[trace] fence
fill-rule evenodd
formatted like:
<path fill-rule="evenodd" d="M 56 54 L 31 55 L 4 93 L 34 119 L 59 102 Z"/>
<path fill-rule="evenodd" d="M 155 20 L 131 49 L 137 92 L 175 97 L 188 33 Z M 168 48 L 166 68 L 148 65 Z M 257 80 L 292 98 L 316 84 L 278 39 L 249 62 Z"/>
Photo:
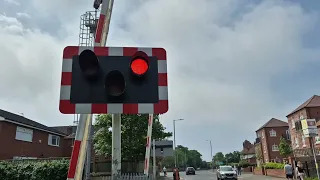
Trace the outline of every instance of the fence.
<path fill-rule="evenodd" d="M 147 176 L 142 174 L 134 173 L 126 173 L 128 174 L 123 174 L 119 177 L 115 178 L 118 180 L 154 180 L 152 176 Z M 95 180 L 112 180 L 111 176 L 105 176 L 101 177 L 93 177 L 90 179 Z"/>

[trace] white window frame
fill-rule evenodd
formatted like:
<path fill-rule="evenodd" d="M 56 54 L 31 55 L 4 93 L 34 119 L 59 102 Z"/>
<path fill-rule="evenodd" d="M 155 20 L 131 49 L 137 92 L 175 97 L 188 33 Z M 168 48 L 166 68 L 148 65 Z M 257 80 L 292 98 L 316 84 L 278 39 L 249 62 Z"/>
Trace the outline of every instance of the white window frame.
<path fill-rule="evenodd" d="M 48 145 L 52 146 L 56 146 L 59 147 L 60 145 L 60 136 L 49 134 L 48 137 Z M 52 142 L 52 138 L 55 137 L 57 138 L 56 143 L 57 144 L 53 144 Z"/>
<path fill-rule="evenodd" d="M 295 120 L 293 118 L 291 121 L 292 129 L 296 128 L 295 127 Z"/>
<path fill-rule="evenodd" d="M 273 145 L 272 146 L 272 151 L 279 151 L 279 146 L 275 144 Z"/>
<path fill-rule="evenodd" d="M 28 142 L 32 142 L 33 140 L 33 130 L 31 129 L 19 126 L 16 127 L 16 132 L 15 139 L 18 140 Z"/>
<path fill-rule="evenodd" d="M 299 141 L 298 137 L 295 137 L 295 146 L 298 147 L 299 147 Z"/>
<path fill-rule="evenodd" d="M 269 131 L 270 137 L 276 137 L 277 135 L 276 131 L 272 129 L 273 130 Z"/>
<path fill-rule="evenodd" d="M 303 147 L 306 147 L 306 143 L 304 135 L 302 135 L 301 138 Z"/>

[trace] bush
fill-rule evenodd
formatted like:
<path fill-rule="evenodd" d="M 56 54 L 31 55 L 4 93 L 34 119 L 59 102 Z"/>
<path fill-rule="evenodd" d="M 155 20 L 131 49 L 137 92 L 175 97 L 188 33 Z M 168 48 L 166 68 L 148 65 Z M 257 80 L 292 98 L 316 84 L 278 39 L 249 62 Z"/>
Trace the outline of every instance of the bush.
<path fill-rule="evenodd" d="M 318 180 L 318 178 L 314 177 L 307 177 L 309 178 L 304 178 L 304 180 Z"/>
<path fill-rule="evenodd" d="M 69 165 L 69 161 L 67 160 L 53 160 L 51 161 L 36 161 L 6 162 L 4 161 L 0 162 L 0 175 L 1 179 L 6 180 L 59 180 L 63 180 L 67 179 L 67 174 Z"/>
<path fill-rule="evenodd" d="M 267 169 L 284 169 L 284 165 L 286 164 L 278 163 L 269 162 L 269 163 L 264 164 L 264 167 Z"/>
<path fill-rule="evenodd" d="M 245 161 L 240 161 L 239 163 L 239 167 L 240 166 L 244 168 L 246 168 L 250 166 L 251 164 L 249 162 Z"/>

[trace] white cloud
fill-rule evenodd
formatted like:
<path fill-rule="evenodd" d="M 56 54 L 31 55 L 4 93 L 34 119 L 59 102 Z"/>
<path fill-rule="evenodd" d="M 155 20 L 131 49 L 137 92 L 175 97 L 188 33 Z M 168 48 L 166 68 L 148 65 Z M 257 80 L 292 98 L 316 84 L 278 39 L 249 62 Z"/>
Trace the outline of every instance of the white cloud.
<path fill-rule="evenodd" d="M 274 0 L 266 1 L 260 4 L 252 4 L 247 1 L 227 0 L 220 1 L 162 0 L 131 2 L 120 0 L 115 2 L 108 44 L 122 46 L 160 46 L 166 48 L 168 56 L 170 111 L 161 117 L 163 121 L 172 131 L 172 119 L 183 118 L 187 120 L 176 127 L 183 137 L 177 137 L 179 142 L 193 148 L 207 149 L 207 142 L 200 140 L 206 137 L 215 140 L 217 144 L 224 143 L 224 139 L 217 138 L 223 129 L 237 134 L 223 134 L 230 142 L 230 147 L 215 147 L 215 151 L 239 147 L 245 138 L 253 138 L 255 129 L 273 116 L 285 120 L 285 116 L 293 105 L 288 103 L 281 107 L 277 105 L 283 99 L 277 99 L 275 93 L 280 86 L 273 85 L 276 79 L 285 74 L 297 72 L 302 66 L 315 61 L 319 56 L 319 49 L 306 49 L 304 39 L 310 29 L 314 28 L 318 15 L 305 12 L 298 4 L 285 3 Z M 79 16 L 92 7 L 92 3 L 87 1 L 80 2 L 76 1 L 47 1 L 33 0 L 33 7 L 38 10 L 31 14 L 32 18 L 38 16 L 47 17 L 48 21 L 58 18 L 63 26 L 59 27 L 53 26 L 51 29 L 61 35 L 59 39 L 48 34 L 39 29 L 27 29 L 17 18 L 0 15 L 0 39 L 6 43 L 0 44 L 0 52 L 2 56 L 0 63 L 0 83 L 1 94 L 0 108 L 11 110 L 16 113 L 21 112 L 26 116 L 47 124 L 70 124 L 73 119 L 69 116 L 61 115 L 58 111 L 58 98 L 61 68 L 61 58 L 63 46 L 77 44 L 79 28 Z M 297 84 L 289 84 L 294 88 Z M 317 85 L 311 88 L 317 89 Z"/>
<path fill-rule="evenodd" d="M 18 17 L 27 18 L 28 18 L 28 19 L 32 17 L 28 14 L 26 13 L 18 12 L 20 13 L 16 13 Z"/>

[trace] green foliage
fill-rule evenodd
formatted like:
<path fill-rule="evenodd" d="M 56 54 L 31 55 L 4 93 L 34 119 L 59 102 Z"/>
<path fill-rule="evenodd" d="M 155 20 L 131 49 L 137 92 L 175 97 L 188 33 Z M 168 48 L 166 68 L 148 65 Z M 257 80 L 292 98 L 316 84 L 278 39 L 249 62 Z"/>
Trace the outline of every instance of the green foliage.
<path fill-rule="evenodd" d="M 201 167 L 202 161 L 201 154 L 196 150 L 189 150 L 188 148 L 181 145 L 178 145 L 175 152 L 178 161 L 177 162 L 177 166 L 184 167 L 185 165 L 190 166 L 196 168 L 197 168 Z"/>
<path fill-rule="evenodd" d="M 190 150 L 186 147 L 179 145 L 176 147 L 175 154 L 176 158 L 177 156 L 177 166 L 182 167 L 186 166 L 185 165 L 194 167 L 195 168 L 207 168 L 207 162 L 202 161 L 201 154 L 196 150 Z M 174 157 L 165 157 L 162 162 L 162 164 L 166 167 L 170 168 L 174 167 Z"/>
<path fill-rule="evenodd" d="M 223 153 L 221 152 L 217 152 L 214 156 L 213 158 L 216 165 L 218 165 L 219 162 L 225 162 L 225 157 Z"/>
<path fill-rule="evenodd" d="M 306 177 L 308 178 L 304 178 L 304 180 L 318 180 L 318 178 L 316 177 Z"/>
<path fill-rule="evenodd" d="M 233 151 L 235 152 L 231 152 L 224 155 L 222 152 L 218 152 L 214 155 L 213 159 L 215 163 L 215 165 L 218 165 L 219 162 L 223 162 L 222 163 L 231 165 L 232 164 L 239 163 L 240 161 L 240 155 L 241 155 L 239 151 Z"/>
<path fill-rule="evenodd" d="M 238 151 L 234 151 L 234 152 L 225 154 L 225 160 L 227 164 L 234 163 L 239 163 L 240 161 L 240 152 Z"/>
<path fill-rule="evenodd" d="M 292 153 L 292 149 L 291 146 L 285 138 L 281 137 L 280 140 L 279 148 L 280 154 L 284 156 L 288 156 Z"/>
<path fill-rule="evenodd" d="M 251 165 L 250 163 L 245 160 L 241 160 L 238 165 L 241 167 L 246 168 Z"/>
<path fill-rule="evenodd" d="M 135 161 L 143 160 L 145 155 L 145 150 L 147 130 L 148 124 L 148 114 L 144 114 L 140 116 L 136 115 L 121 115 L 122 120 L 121 121 L 122 123 L 121 128 L 122 132 L 121 136 L 122 140 L 122 158 L 126 160 L 130 160 Z M 97 153 L 102 155 L 111 156 L 112 134 L 111 130 L 112 124 L 112 116 L 108 114 L 103 114 L 96 117 L 95 127 L 94 144 L 94 148 Z M 152 138 L 158 140 L 162 140 L 172 136 L 172 132 L 165 132 L 165 127 L 160 123 L 158 115 L 154 115 L 153 124 Z"/>
<path fill-rule="evenodd" d="M 263 166 L 267 169 L 283 169 L 285 165 L 286 164 L 280 163 L 269 162 L 269 163 L 264 164 Z"/>
<path fill-rule="evenodd" d="M 40 180 L 38 179 L 45 180 L 65 180 L 67 177 L 67 173 L 69 165 L 69 161 L 67 160 L 55 160 L 51 161 L 29 161 L 15 162 L 11 162 L 1 161 L 0 164 L 0 175 L 1 179 L 8 180 Z"/>
<path fill-rule="evenodd" d="M 257 146 L 255 146 L 256 159 L 258 160 L 262 160 L 262 153 L 261 146 L 259 145 Z"/>

